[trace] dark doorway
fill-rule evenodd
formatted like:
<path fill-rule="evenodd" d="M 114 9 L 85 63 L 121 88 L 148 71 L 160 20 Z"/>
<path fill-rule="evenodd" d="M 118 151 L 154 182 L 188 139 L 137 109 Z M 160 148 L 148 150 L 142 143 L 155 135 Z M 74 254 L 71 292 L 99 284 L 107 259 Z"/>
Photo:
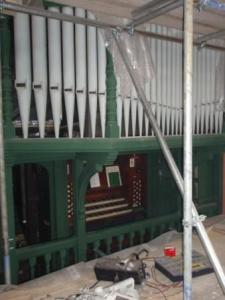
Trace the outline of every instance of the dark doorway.
<path fill-rule="evenodd" d="M 49 184 L 49 180 L 48 171 L 42 166 L 38 164 L 21 164 L 13 167 L 13 186 L 14 196 L 15 218 L 15 226 L 17 247 L 21 247 L 49 241 L 51 238 L 50 209 Z"/>

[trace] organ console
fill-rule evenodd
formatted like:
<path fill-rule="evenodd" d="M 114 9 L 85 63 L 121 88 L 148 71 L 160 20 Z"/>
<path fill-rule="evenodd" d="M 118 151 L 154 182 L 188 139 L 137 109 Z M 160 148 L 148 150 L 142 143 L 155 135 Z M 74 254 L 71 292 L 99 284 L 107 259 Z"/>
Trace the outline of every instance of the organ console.
<path fill-rule="evenodd" d="M 102 224 L 106 224 L 106 221 L 110 222 L 115 221 L 121 222 L 138 216 L 143 215 L 146 199 L 146 155 L 135 155 L 122 155 L 118 157 L 113 166 L 105 166 L 102 172 L 96 174 L 91 178 L 89 187 L 86 196 L 85 211 L 87 224 L 91 227 L 91 224 L 101 225 Z"/>

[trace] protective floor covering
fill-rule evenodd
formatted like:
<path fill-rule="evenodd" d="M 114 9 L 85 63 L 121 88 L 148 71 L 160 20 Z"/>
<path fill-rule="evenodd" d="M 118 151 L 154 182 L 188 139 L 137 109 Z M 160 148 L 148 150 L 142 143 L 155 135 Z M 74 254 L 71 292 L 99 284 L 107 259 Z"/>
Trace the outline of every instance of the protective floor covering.
<path fill-rule="evenodd" d="M 10 288 L 5 286 L 0 287 L 0 299 L 21 300 L 65 300 L 71 295 L 78 293 L 82 288 L 92 286 L 96 281 L 95 276 L 93 271 L 93 267 L 96 261 L 89 261 L 91 262 L 77 264 L 56 272 L 17 286 L 12 286 L 10 291 L 6 290 Z M 147 266 L 147 271 L 150 275 L 146 282 L 137 287 L 141 299 L 172 299 L 177 300 L 183 299 L 182 288 L 182 283 L 174 284 L 157 270 L 154 267 L 154 258 L 162 256 L 164 247 L 169 245 L 176 246 L 177 254 L 181 254 L 182 244 L 182 235 L 174 231 L 170 231 L 147 243 L 118 252 L 112 255 L 122 258 L 126 258 L 134 252 L 138 252 L 143 249 L 147 249 L 149 252 L 148 258 L 144 260 Z M 198 300 L 211 300 L 215 299 L 220 300 L 225 299 L 225 295 L 223 295 L 214 273 L 198 277 L 193 279 L 193 299 Z M 225 270 L 225 215 L 208 219 L 205 223 L 208 233 Z M 193 248 L 198 251 L 204 254 L 204 250 L 201 246 L 198 236 L 194 233 L 193 238 Z M 100 282 L 99 285 L 107 285 L 110 283 Z"/>

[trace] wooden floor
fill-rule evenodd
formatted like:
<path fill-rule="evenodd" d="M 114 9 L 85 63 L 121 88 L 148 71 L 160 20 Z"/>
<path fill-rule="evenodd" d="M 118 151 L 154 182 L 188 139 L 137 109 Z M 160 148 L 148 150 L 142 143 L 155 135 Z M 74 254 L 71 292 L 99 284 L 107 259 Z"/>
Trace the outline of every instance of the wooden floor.
<path fill-rule="evenodd" d="M 95 261 L 91 261 L 86 263 L 80 263 L 69 267 L 18 286 L 13 286 L 11 291 L 2 291 L 7 288 L 3 285 L 1 291 L 0 299 L 21 300 L 47 300 L 66 299 L 71 295 L 78 293 L 82 288 L 92 286 L 96 281 L 93 269 Z M 155 271 L 156 277 L 160 284 L 153 279 L 152 268 L 154 261 L 153 259 L 145 260 L 147 266 L 147 270 L 150 274 L 148 281 L 142 285 L 137 287 L 141 299 L 175 299 L 173 300 L 183 299 L 182 290 L 182 285 L 172 286 L 170 281 L 159 272 Z M 157 238 L 149 243 L 127 249 L 119 252 L 113 255 L 123 258 L 128 257 L 132 252 L 140 250 L 144 248 L 149 251 L 149 257 L 153 258 L 163 255 L 163 248 L 167 245 L 172 245 L 176 246 L 178 255 L 182 248 L 182 235 L 173 231 L 171 231 Z M 198 300 L 210 300 L 214 299 L 221 300 L 225 298 L 218 284 L 214 274 L 210 274 L 193 279 L 193 299 Z M 206 221 L 207 230 L 225 270 L 225 253 L 224 249 L 225 241 L 225 216 L 217 216 Z M 197 235 L 193 234 L 193 248 L 198 251 L 204 253 Z M 107 285 L 110 283 L 100 282 L 99 285 Z M 148 284 L 152 285 L 151 288 Z"/>

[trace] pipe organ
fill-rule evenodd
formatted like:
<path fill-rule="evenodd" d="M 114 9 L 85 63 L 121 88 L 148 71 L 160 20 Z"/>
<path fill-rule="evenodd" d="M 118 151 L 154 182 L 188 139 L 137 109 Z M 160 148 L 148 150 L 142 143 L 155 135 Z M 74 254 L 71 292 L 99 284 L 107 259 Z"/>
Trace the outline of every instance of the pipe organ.
<path fill-rule="evenodd" d="M 91 178 L 89 187 L 86 196 L 86 202 L 85 206 L 86 214 L 86 221 L 90 227 L 94 224 L 101 225 L 108 221 L 125 219 L 130 217 L 134 218 L 143 215 L 143 211 L 145 206 L 146 196 L 146 155 L 120 155 L 113 166 L 105 166 L 102 172 L 96 174 Z"/>
<path fill-rule="evenodd" d="M 15 55 L 15 70 L 16 78 L 15 83 L 21 120 L 14 123 L 21 124 L 24 139 L 29 136 L 28 128 L 35 123 L 30 115 L 33 93 L 39 131 L 38 135 L 43 139 L 49 133 L 49 127 L 54 126 L 54 134 L 56 138 L 63 136 L 74 137 L 105 137 L 106 117 L 106 51 L 103 35 L 100 29 L 88 26 L 50 19 L 46 21 L 43 17 L 32 16 L 30 21 L 30 16 L 20 13 L 16 13 L 14 19 Z M 151 81 L 145 83 L 145 93 L 164 135 L 183 135 L 182 61 L 182 45 L 171 41 L 149 38 L 149 44 L 156 75 Z M 224 58 L 221 52 L 217 50 L 194 48 L 193 111 L 193 134 L 216 134 L 222 132 L 224 91 L 220 82 L 224 75 L 225 66 Z M 120 83 L 117 79 L 117 122 L 119 127 L 120 137 L 138 137 L 154 135 L 137 94 L 133 86 L 130 87 L 130 92 L 126 95 L 121 96 Z M 64 8 L 50 7 L 49 10 L 91 19 L 96 17 L 91 13 L 79 8 L 63 7 Z M 181 38 L 181 32 L 160 26 L 152 24 L 146 26 L 146 31 Z M 60 129 L 66 128 L 63 135 Z M 33 87 L 34 93 L 30 92 Z"/>

